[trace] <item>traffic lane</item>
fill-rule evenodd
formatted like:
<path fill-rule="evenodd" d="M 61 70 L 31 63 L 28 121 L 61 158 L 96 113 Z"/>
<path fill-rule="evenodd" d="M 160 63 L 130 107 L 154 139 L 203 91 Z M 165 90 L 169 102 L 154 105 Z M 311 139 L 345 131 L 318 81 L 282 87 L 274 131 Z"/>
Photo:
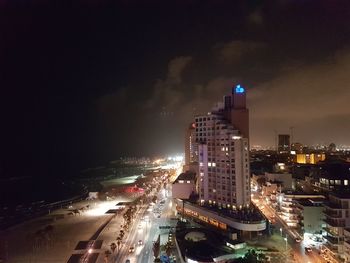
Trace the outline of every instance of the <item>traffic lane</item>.
<path fill-rule="evenodd" d="M 157 218 L 152 217 L 151 224 L 149 229 L 149 233 L 146 235 L 144 248 L 142 250 L 138 259 L 138 262 L 140 263 L 149 262 L 153 262 L 153 241 L 155 241 L 156 240 L 159 229 L 159 224 Z"/>
<path fill-rule="evenodd" d="M 136 245 L 135 244 L 135 238 L 137 234 L 138 229 L 138 225 L 140 221 L 140 219 L 146 210 L 146 205 L 142 205 L 139 213 L 137 213 L 135 218 L 132 222 L 128 232 L 126 233 L 127 237 L 122 247 L 116 262 L 125 262 L 127 258 L 128 259 L 131 260 L 132 263 L 137 261 L 136 260 L 135 255 L 132 254 L 134 253 L 129 253 L 129 249 L 132 244 Z"/>

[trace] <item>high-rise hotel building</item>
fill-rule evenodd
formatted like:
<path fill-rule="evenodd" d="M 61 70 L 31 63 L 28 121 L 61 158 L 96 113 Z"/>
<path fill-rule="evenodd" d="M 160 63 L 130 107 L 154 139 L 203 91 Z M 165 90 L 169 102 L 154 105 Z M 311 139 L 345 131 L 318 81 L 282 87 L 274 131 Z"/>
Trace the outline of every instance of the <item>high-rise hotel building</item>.
<path fill-rule="evenodd" d="M 249 113 L 246 107 L 246 92 L 244 88 L 239 85 L 232 88 L 231 94 L 224 96 L 223 101 L 218 103 L 208 114 L 195 117 L 195 143 L 198 148 L 198 189 L 200 202 L 203 203 L 215 204 L 219 206 L 237 208 L 250 204 L 250 178 L 249 155 Z"/>

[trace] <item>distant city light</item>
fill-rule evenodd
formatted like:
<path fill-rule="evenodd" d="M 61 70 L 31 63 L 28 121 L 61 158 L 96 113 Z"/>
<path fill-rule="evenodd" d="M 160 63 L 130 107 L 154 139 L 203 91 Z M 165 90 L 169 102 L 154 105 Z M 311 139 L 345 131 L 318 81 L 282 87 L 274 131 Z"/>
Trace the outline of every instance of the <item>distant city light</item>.
<path fill-rule="evenodd" d="M 238 84 L 237 86 L 236 84 L 235 91 L 237 93 L 244 93 L 245 91 L 246 90 L 242 87 L 240 87 L 242 86 Z"/>

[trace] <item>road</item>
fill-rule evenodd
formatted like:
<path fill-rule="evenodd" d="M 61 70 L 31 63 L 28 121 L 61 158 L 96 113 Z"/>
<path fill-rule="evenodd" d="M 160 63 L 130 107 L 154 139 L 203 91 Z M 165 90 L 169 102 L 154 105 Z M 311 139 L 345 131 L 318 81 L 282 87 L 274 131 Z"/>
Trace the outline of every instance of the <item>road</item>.
<path fill-rule="evenodd" d="M 312 252 L 305 252 L 305 246 L 304 241 L 299 242 L 301 243 L 295 242 L 296 238 L 300 237 L 299 233 L 287 226 L 287 225 L 279 216 L 271 206 L 267 203 L 265 199 L 261 199 L 257 194 L 253 194 L 252 200 L 262 213 L 267 217 L 270 222 L 273 222 L 273 226 L 280 231 L 281 236 L 287 237 L 287 241 L 288 243 L 285 252 L 289 262 L 294 262 L 303 263 L 308 262 L 323 263 L 327 262 L 319 255 L 319 251 L 315 249 L 317 248 L 312 248 Z"/>
<path fill-rule="evenodd" d="M 153 208 L 146 204 L 141 207 L 135 218 L 135 219 L 126 235 L 125 243 L 121 247 L 115 262 L 125 263 L 128 258 L 131 263 L 138 263 L 153 262 L 154 259 L 153 254 L 153 243 L 161 234 L 161 244 L 166 243 L 165 239 L 169 230 L 160 230 L 159 226 L 175 225 L 177 221 L 169 219 L 173 217 L 173 213 L 171 195 L 170 190 L 166 195 L 162 190 L 158 195 L 158 200 L 166 199 L 163 207 L 160 218 L 158 218 L 158 214 L 153 213 Z M 135 247 L 135 252 L 129 252 L 129 248 L 133 246 Z M 142 241 L 142 245 L 137 244 L 140 239 Z M 153 206 L 159 207 L 159 202 Z"/>

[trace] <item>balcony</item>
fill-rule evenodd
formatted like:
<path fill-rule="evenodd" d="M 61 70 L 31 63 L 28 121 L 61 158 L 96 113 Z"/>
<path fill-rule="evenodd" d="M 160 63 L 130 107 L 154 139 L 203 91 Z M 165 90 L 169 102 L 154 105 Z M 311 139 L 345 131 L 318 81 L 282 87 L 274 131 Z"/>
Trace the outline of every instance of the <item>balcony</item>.
<path fill-rule="evenodd" d="M 343 209 L 340 204 L 332 203 L 327 202 L 329 203 L 324 203 L 324 207 L 332 210 L 341 210 Z"/>
<path fill-rule="evenodd" d="M 323 211 L 323 214 L 330 218 L 341 218 L 342 216 L 342 214 L 341 213 L 337 213 L 340 211 L 334 212 L 334 210 L 328 209 L 327 209 Z"/>
<path fill-rule="evenodd" d="M 344 240 L 344 244 L 346 248 L 350 250 L 350 240 L 348 239 L 346 240 Z"/>
<path fill-rule="evenodd" d="M 343 241 L 343 238 L 339 238 L 331 236 L 324 236 L 324 237 L 327 241 L 328 242 L 332 244 L 333 245 L 339 245 L 339 243 Z"/>
<path fill-rule="evenodd" d="M 338 246 L 334 245 L 330 244 L 332 243 L 327 242 L 323 244 L 325 245 L 324 246 L 332 252 L 334 253 L 338 253 Z"/>
<path fill-rule="evenodd" d="M 344 220 L 336 220 L 328 218 L 327 218 L 323 221 L 327 224 L 333 227 L 345 227 L 345 223 Z"/>
<path fill-rule="evenodd" d="M 349 237 L 350 239 L 350 228 L 344 228 L 344 235 L 345 237 Z"/>
<path fill-rule="evenodd" d="M 338 233 L 331 228 L 325 227 L 323 227 L 323 229 L 327 234 L 328 235 L 332 235 L 330 236 L 337 237 L 338 235 Z"/>

